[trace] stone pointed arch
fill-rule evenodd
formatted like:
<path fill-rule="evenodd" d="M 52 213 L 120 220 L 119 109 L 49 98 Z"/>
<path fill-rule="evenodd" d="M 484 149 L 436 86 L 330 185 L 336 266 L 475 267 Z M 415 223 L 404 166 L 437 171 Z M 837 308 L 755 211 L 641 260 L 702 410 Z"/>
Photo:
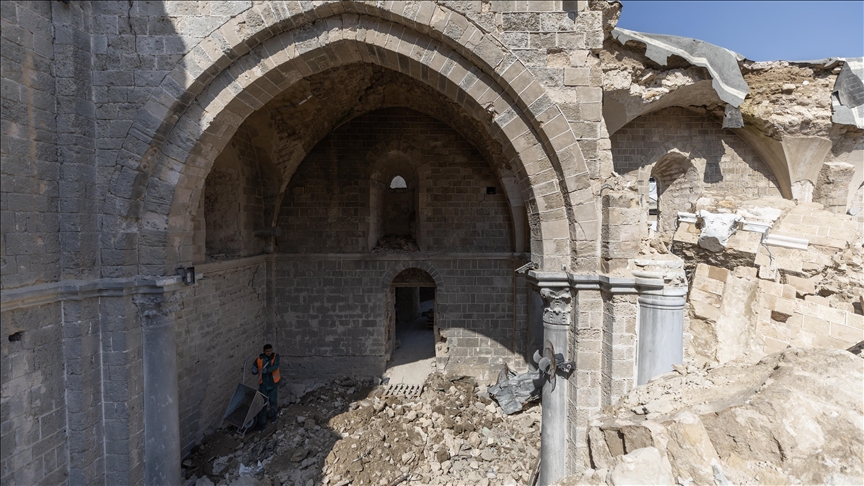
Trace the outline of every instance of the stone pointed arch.
<path fill-rule="evenodd" d="M 325 2 L 314 7 L 310 2 L 260 3 L 219 28 L 188 53 L 145 104 L 124 143 L 105 205 L 121 227 L 137 228 L 140 235 L 138 254 L 126 257 L 127 267 L 106 267 L 111 276 L 127 273 L 163 274 L 176 264 L 191 260 L 191 246 L 185 241 L 190 213 L 212 161 L 242 121 L 278 93 L 304 77 L 352 62 L 372 63 L 406 74 L 429 85 L 463 107 L 470 114 L 484 123 L 492 137 L 501 142 L 527 204 L 533 257 L 543 268 L 558 269 L 571 262 L 569 220 L 579 204 L 586 223 L 597 214 L 589 185 L 587 168 L 566 119 L 524 65 L 495 39 L 455 12 L 432 3 L 411 4 L 393 1 L 389 8 L 356 2 Z M 105 234 L 102 245 L 113 250 L 114 235 Z M 596 239 L 594 230 L 583 239 Z"/>
<path fill-rule="evenodd" d="M 705 188 L 702 179 L 697 176 L 705 171 L 706 160 L 698 150 L 694 148 L 687 142 L 669 142 L 655 147 L 642 156 L 637 177 L 637 182 L 642 203 L 648 205 L 650 179 L 655 179 L 658 192 L 658 231 L 670 238 L 677 220 L 677 211 L 690 211 L 690 207 L 672 207 L 669 194 L 663 194 L 668 190 L 672 190 L 682 198 L 680 191 L 690 192 L 682 197 L 689 203 L 694 204 Z M 679 199 L 676 204 L 682 204 Z"/>
<path fill-rule="evenodd" d="M 384 291 L 388 290 L 395 277 L 405 270 L 414 268 L 422 270 L 432 277 L 435 283 L 436 290 L 442 292 L 446 290 L 443 279 L 440 273 L 432 262 L 424 260 L 406 260 L 399 262 L 387 271 L 380 281 L 379 288 Z"/>

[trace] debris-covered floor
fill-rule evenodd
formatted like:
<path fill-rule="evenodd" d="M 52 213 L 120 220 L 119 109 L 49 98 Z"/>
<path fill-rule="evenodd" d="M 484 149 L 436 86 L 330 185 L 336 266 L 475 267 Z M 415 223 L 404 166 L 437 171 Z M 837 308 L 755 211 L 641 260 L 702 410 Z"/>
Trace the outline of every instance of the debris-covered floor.
<path fill-rule="evenodd" d="M 220 429 L 203 441 L 183 463 L 185 476 L 190 484 L 238 486 L 323 485 L 387 485 L 406 484 L 451 485 L 505 485 L 528 484 L 533 478 L 540 447 L 540 406 L 529 404 L 523 412 L 508 416 L 481 392 L 472 378 L 447 377 L 437 372 L 429 377 L 419 398 L 382 397 L 385 388 L 349 379 L 341 379 L 307 394 L 297 403 L 281 409 L 277 423 L 269 425 L 265 431 L 240 436 L 233 427 Z"/>

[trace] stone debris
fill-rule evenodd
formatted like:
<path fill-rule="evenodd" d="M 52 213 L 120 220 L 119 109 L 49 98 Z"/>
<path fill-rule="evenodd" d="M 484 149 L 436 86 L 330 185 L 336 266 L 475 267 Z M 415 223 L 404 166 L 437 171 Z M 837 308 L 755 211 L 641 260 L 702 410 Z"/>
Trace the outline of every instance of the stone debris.
<path fill-rule="evenodd" d="M 722 251 L 705 251 L 701 242 L 708 226 L 703 221 L 701 230 L 693 220 L 681 220 L 673 239 L 673 251 L 683 257 L 690 279 L 689 300 L 688 356 L 699 362 L 720 363 L 743 359 L 754 362 L 769 354 L 793 347 L 823 347 L 846 349 L 864 339 L 864 317 L 860 303 L 864 297 L 864 253 L 862 249 L 862 234 L 851 216 L 826 210 L 820 203 L 801 203 L 773 198 L 742 201 L 731 198 L 702 197 L 695 203 L 700 215 L 721 213 L 730 219 L 739 218 L 739 229 L 732 233 Z"/>
<path fill-rule="evenodd" d="M 864 360 L 844 350 L 822 349 L 790 349 L 766 357 L 754 365 L 738 362 L 715 368 L 684 366 L 635 389 L 594 419 L 589 430 L 591 468 L 557 483 L 562 486 L 580 484 L 822 484 L 861 484 L 864 477 L 864 401 Z"/>
<path fill-rule="evenodd" d="M 716 214 L 702 210 L 699 215 L 703 222 L 701 233 L 698 240 L 699 246 L 713 252 L 719 252 L 725 249 L 730 236 L 737 230 L 737 225 L 741 218 L 740 216 L 732 214 Z"/>
<path fill-rule="evenodd" d="M 409 235 L 401 235 L 389 234 L 381 237 L 378 241 L 376 246 L 372 251 L 377 253 L 380 252 L 416 252 L 420 250 L 414 238 Z"/>
<path fill-rule="evenodd" d="M 477 386 L 473 379 L 449 377 L 437 373 L 430 376 L 419 398 L 381 397 L 383 389 L 369 382 L 341 379 L 313 390 L 294 404 L 282 408 L 277 423 L 268 425 L 265 431 L 240 437 L 230 429 L 221 429 L 205 439 L 184 463 L 188 485 L 202 486 L 385 485 L 404 483 L 438 485 L 488 485 L 526 484 L 531 480 L 538 460 L 540 443 L 540 408 L 530 406 L 521 414 L 505 415 Z"/>

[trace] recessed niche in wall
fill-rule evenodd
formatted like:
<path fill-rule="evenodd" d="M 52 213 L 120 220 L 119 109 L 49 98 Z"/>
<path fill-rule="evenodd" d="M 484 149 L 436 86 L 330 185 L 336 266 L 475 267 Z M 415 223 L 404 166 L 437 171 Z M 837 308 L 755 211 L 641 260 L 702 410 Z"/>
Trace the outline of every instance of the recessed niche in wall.
<path fill-rule="evenodd" d="M 656 221 L 656 230 L 665 238 L 670 238 L 677 226 L 677 215 L 679 211 L 689 212 L 693 210 L 693 205 L 701 193 L 702 189 L 697 170 L 687 156 L 678 152 L 670 152 L 657 160 L 652 169 L 649 180 L 649 214 L 651 214 L 651 187 L 654 187 L 655 207 L 655 212 L 652 216 Z"/>
<path fill-rule="evenodd" d="M 371 251 L 419 251 L 417 225 L 417 214 L 419 191 L 416 164 L 407 154 L 395 149 L 384 153 L 380 159 L 374 160 L 370 180 L 370 220 L 368 244 Z"/>

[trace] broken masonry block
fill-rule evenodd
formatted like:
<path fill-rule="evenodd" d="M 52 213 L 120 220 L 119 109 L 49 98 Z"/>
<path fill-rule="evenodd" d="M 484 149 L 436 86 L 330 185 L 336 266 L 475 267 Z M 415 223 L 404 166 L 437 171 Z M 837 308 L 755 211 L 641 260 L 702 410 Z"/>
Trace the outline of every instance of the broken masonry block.
<path fill-rule="evenodd" d="M 725 110 L 723 121 L 722 128 L 740 128 L 744 127 L 743 117 L 740 109 L 729 104 L 727 104 Z"/>
<path fill-rule="evenodd" d="M 742 219 L 740 215 L 724 213 L 715 214 L 701 209 L 699 216 L 703 221 L 701 233 L 698 242 L 699 246 L 710 251 L 719 252 L 725 250 L 730 236 L 736 232 L 739 221 Z"/>

